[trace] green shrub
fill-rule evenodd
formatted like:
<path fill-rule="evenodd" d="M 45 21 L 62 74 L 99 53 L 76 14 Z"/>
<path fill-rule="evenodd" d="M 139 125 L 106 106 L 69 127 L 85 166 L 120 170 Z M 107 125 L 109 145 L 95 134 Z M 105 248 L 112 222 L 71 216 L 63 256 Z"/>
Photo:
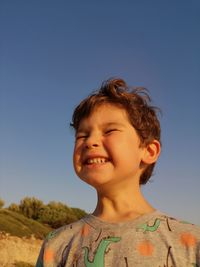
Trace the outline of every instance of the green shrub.
<path fill-rule="evenodd" d="M 0 198 L 0 210 L 5 204 L 4 200 Z"/>
<path fill-rule="evenodd" d="M 77 218 L 78 220 L 87 215 L 87 214 L 84 210 L 77 208 L 71 208 L 74 214 Z"/>
<path fill-rule="evenodd" d="M 22 214 L 28 218 L 30 218 L 36 220 L 38 219 L 40 210 L 44 205 L 42 201 L 34 197 L 26 197 L 20 201 L 19 209 Z"/>
<path fill-rule="evenodd" d="M 69 223 L 73 222 L 77 220 L 77 218 L 73 212 L 71 208 L 64 204 L 59 202 L 54 202 L 52 201 L 47 205 L 43 207 L 40 211 L 38 220 L 43 223 L 46 224 L 47 224 L 54 228 L 57 228 Z"/>
<path fill-rule="evenodd" d="M 20 212 L 20 210 L 19 205 L 15 204 L 16 203 L 11 203 L 8 208 L 8 210 L 10 210 L 16 212 Z"/>

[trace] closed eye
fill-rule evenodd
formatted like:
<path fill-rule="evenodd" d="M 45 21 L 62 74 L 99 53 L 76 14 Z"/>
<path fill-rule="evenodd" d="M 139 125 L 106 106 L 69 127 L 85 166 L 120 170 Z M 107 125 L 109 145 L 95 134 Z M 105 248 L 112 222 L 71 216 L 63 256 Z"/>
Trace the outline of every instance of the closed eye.
<path fill-rule="evenodd" d="M 76 138 L 76 140 L 85 138 L 89 137 L 86 135 L 77 135 Z"/>
<path fill-rule="evenodd" d="M 107 134 L 108 134 L 115 131 L 118 131 L 118 129 L 110 129 L 104 132 Z"/>

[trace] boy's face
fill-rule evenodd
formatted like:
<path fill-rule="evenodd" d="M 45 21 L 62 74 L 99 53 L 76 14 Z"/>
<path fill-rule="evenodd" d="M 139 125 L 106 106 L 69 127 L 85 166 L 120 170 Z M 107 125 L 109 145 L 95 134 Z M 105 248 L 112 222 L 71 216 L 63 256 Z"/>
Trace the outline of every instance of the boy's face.
<path fill-rule="evenodd" d="M 138 183 L 142 171 L 141 167 L 142 157 L 143 157 L 145 148 L 140 145 L 140 140 L 134 128 L 130 123 L 126 112 L 124 109 L 113 104 L 102 104 L 93 111 L 89 117 L 83 119 L 80 123 L 79 128 L 76 134 L 76 139 L 75 143 L 73 160 L 76 173 L 82 180 L 91 185 L 97 189 L 104 185 L 113 185 L 122 182 L 129 181 L 133 179 L 138 179 Z"/>

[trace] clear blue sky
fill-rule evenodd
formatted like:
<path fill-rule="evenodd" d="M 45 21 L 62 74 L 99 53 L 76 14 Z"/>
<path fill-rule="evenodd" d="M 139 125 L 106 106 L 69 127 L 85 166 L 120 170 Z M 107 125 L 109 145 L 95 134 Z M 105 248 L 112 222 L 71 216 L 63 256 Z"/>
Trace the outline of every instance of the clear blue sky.
<path fill-rule="evenodd" d="M 95 207 L 96 197 L 95 191 L 76 177 L 72 165 L 72 156 L 74 137 L 69 125 L 74 107 L 104 80 L 112 76 L 121 76 L 132 86 L 143 86 L 148 88 L 155 104 L 161 108 L 163 113 L 161 120 L 163 149 L 152 180 L 143 190 L 146 197 L 157 208 L 172 215 L 200 224 L 200 214 L 199 210 L 200 196 L 199 154 L 200 118 L 200 4 L 200 0 L 166 1 L 147 0 L 125 1 L 114 0 L 106 1 L 97 1 L 87 0 L 83 1 L 45 0 L 41 1 L 3 0 L 0 3 L 0 168 L 0 195 L 8 205 L 12 202 L 18 203 L 24 196 L 34 196 L 46 202 L 52 200 L 65 202 L 70 206 L 80 207 L 89 212 Z"/>

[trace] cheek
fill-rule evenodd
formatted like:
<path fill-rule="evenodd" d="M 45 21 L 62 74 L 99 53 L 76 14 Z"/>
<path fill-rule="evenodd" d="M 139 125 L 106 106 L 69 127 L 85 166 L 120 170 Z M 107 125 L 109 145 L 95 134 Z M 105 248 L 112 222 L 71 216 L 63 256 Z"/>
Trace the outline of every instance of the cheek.
<path fill-rule="evenodd" d="M 79 144 L 75 143 L 73 153 L 73 158 L 75 159 L 76 157 L 76 159 L 80 157 L 82 149 L 82 146 Z"/>
<path fill-rule="evenodd" d="M 78 162 L 76 158 L 74 156 L 73 160 L 73 164 L 74 170 L 77 176 L 79 176 L 81 169 L 80 164 L 78 164 Z"/>
<path fill-rule="evenodd" d="M 74 168 L 76 172 L 79 171 L 80 171 L 81 163 L 81 156 L 82 146 L 78 145 L 75 145 L 73 153 L 73 162 Z"/>
<path fill-rule="evenodd" d="M 78 161 L 79 161 L 80 156 L 79 156 L 77 148 L 75 146 L 73 153 L 73 164 L 75 169 L 76 169 Z"/>

